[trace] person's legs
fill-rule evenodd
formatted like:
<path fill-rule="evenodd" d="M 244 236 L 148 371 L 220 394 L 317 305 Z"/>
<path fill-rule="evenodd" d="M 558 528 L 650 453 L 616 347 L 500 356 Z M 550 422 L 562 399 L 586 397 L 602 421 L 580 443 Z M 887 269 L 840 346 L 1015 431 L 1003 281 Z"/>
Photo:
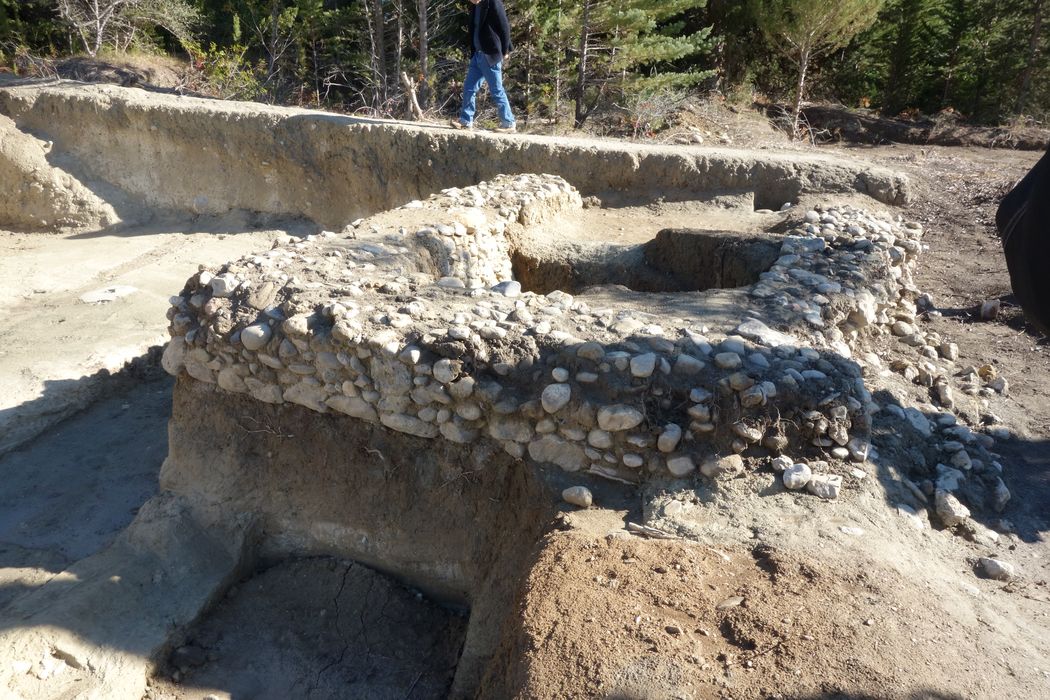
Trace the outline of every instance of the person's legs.
<path fill-rule="evenodd" d="M 484 78 L 488 84 L 490 93 L 493 101 L 497 107 L 499 114 L 501 128 L 515 125 L 515 120 L 507 94 L 502 83 L 502 61 L 490 67 L 487 59 L 479 53 L 475 57 L 480 59 L 479 64 L 483 71 Z"/>
<path fill-rule="evenodd" d="M 480 66 L 488 63 L 480 53 L 476 53 L 470 62 L 464 83 L 462 107 L 459 116 L 459 122 L 464 125 L 469 126 L 473 124 L 476 108 L 476 94 L 485 78 L 484 74 Z"/>

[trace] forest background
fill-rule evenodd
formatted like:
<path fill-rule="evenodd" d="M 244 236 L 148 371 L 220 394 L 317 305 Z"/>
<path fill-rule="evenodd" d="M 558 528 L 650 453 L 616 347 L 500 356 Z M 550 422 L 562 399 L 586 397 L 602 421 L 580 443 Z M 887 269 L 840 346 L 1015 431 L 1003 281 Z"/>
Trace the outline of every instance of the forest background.
<path fill-rule="evenodd" d="M 788 130 L 798 131 L 790 112 L 805 99 L 827 101 L 891 116 L 946 113 L 972 124 L 1045 123 L 1050 113 L 1050 56 L 1044 24 L 1044 0 L 652 0 L 505 0 L 516 48 L 505 66 L 505 79 L 521 123 L 531 130 L 638 131 L 639 123 L 655 130 L 665 115 L 691 96 L 714 96 L 735 105 L 783 104 Z M 24 75 L 44 76 L 69 59 L 168 61 L 177 67 L 181 90 L 210 96 L 396 117 L 411 116 L 414 102 L 433 119 L 455 114 L 469 50 L 468 0 L 0 0 L 0 69 Z"/>

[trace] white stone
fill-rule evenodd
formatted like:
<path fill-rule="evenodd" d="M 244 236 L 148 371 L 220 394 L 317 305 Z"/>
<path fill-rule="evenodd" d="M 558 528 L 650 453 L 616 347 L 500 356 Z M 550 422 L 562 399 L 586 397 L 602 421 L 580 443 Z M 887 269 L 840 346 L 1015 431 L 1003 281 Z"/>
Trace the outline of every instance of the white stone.
<path fill-rule="evenodd" d="M 241 343 L 247 350 L 256 351 L 264 347 L 270 339 L 272 335 L 272 331 L 270 327 L 267 323 L 256 323 L 248 326 L 241 331 L 240 336 Z"/>
<path fill-rule="evenodd" d="M 795 345 L 798 341 L 792 336 L 773 330 L 757 319 L 749 319 L 738 326 L 735 332 L 742 336 L 756 341 L 770 347 L 775 347 L 785 345 Z"/>
<path fill-rule="evenodd" d="M 804 463 L 797 463 L 789 467 L 783 471 L 782 479 L 785 487 L 791 490 L 799 490 L 805 487 L 813 476 L 810 467 Z"/>
<path fill-rule="evenodd" d="M 947 527 L 952 527 L 966 521 L 970 516 L 970 511 L 952 494 L 944 490 L 937 490 L 935 493 L 935 504 L 936 512 L 943 524 Z"/>
<path fill-rule="evenodd" d="M 676 449 L 683 435 L 683 429 L 677 424 L 672 423 L 665 426 L 657 441 L 657 445 L 659 450 L 664 453 L 671 453 Z"/>
<path fill-rule="evenodd" d="M 781 473 L 792 467 L 795 463 L 791 458 L 785 455 L 781 455 L 771 460 L 771 466 L 776 473 Z"/>
<path fill-rule="evenodd" d="M 839 475 L 813 474 L 806 485 L 807 490 L 811 493 L 825 500 L 833 500 L 837 498 L 840 492 L 842 484 L 842 477 Z"/>
<path fill-rule="evenodd" d="M 571 387 L 567 384 L 557 383 L 548 385 L 543 391 L 541 395 L 541 403 L 544 410 L 549 413 L 554 413 L 568 404 L 571 398 Z"/>

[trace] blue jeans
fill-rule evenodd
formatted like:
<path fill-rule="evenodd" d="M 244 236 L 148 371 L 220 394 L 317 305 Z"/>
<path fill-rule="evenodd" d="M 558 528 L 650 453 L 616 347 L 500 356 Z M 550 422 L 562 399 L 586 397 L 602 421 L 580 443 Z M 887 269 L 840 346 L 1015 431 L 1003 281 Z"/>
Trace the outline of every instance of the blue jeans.
<path fill-rule="evenodd" d="M 483 81 L 488 84 L 491 97 L 498 108 L 501 126 L 509 126 L 515 124 L 515 118 L 512 112 L 508 97 L 503 87 L 502 80 L 502 62 L 498 62 L 494 65 L 490 66 L 486 57 L 480 52 L 475 52 L 470 63 L 464 85 L 463 100 L 459 117 L 459 121 L 466 125 L 472 125 L 476 110 L 476 94 L 480 88 Z"/>

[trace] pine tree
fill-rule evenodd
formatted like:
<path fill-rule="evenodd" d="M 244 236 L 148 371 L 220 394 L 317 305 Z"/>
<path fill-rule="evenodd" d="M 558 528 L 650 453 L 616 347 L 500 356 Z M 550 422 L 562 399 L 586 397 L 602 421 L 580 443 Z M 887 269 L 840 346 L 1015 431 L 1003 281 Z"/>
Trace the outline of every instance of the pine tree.
<path fill-rule="evenodd" d="M 792 139 L 797 138 L 802 101 L 806 87 L 806 77 L 812 60 L 846 45 L 857 34 L 870 26 L 875 20 L 884 0 L 842 0 L 830 3 L 825 0 L 754 0 L 753 9 L 758 24 L 772 44 L 796 65 L 797 74 L 791 133 Z"/>
<path fill-rule="evenodd" d="M 621 95 L 663 87 L 692 85 L 711 75 L 711 70 L 698 70 L 694 65 L 684 70 L 675 69 L 673 63 L 686 58 L 692 59 L 711 48 L 710 27 L 687 35 L 682 34 L 684 13 L 698 11 L 706 5 L 706 0 L 581 0 L 567 15 L 573 19 L 578 39 L 574 125 L 579 129 L 597 106 L 601 105 L 611 90 Z"/>

